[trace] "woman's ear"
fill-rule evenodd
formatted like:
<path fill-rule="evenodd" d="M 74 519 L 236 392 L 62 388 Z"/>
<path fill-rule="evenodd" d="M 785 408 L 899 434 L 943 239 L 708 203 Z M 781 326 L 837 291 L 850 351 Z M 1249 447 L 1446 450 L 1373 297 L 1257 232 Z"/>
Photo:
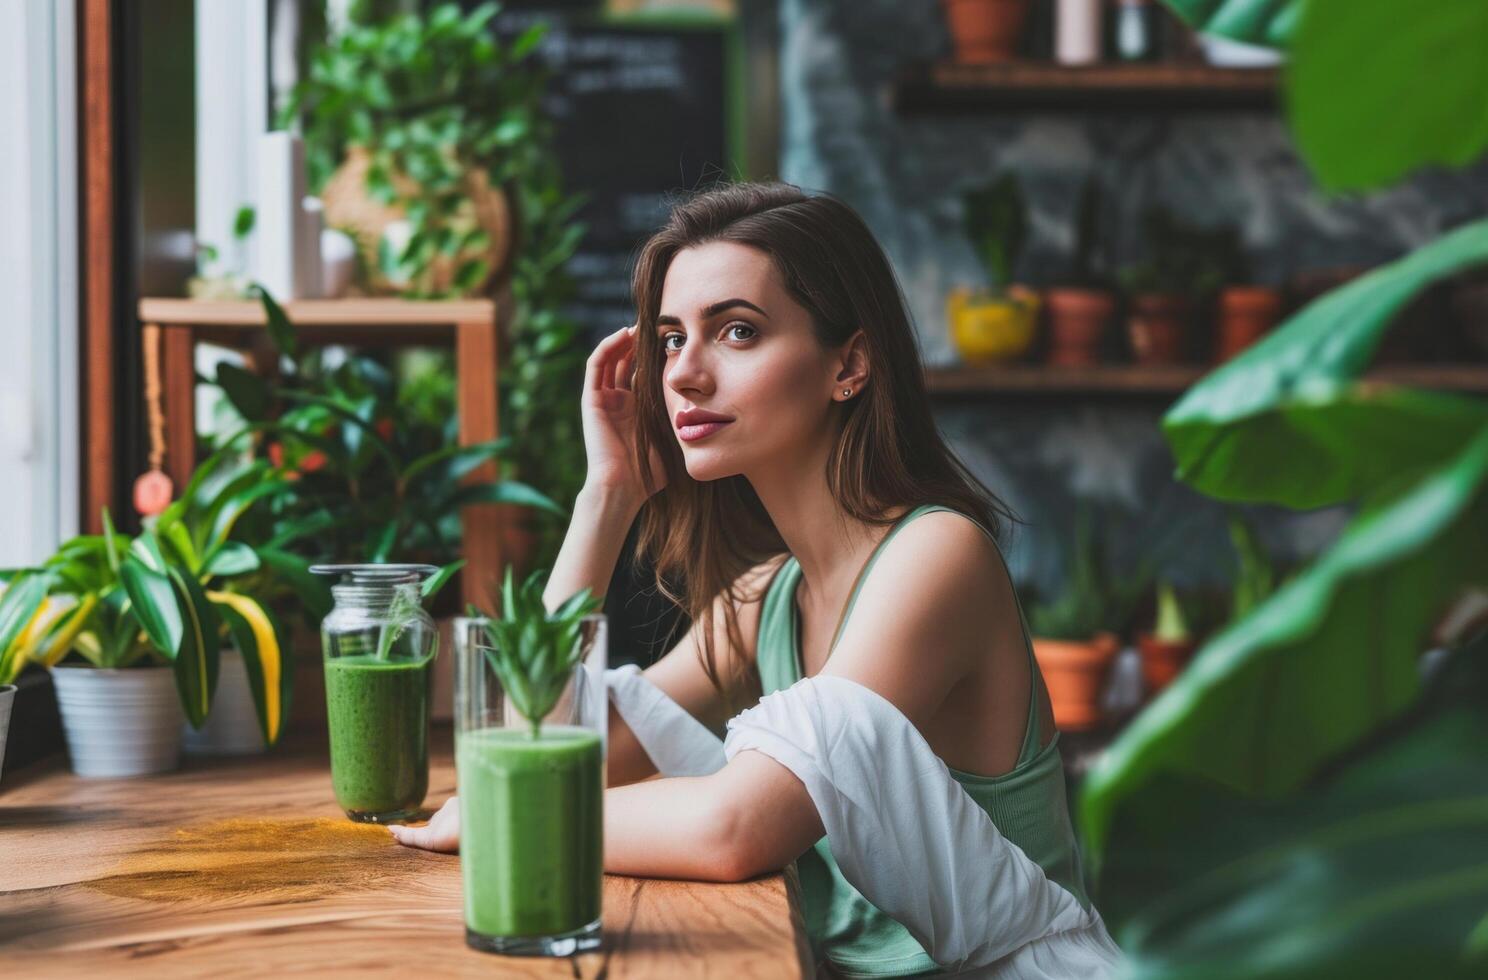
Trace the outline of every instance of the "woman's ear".
<path fill-rule="evenodd" d="M 860 328 L 840 349 L 834 388 L 831 396 L 833 400 L 844 401 L 856 398 L 866 385 L 870 373 L 865 334 Z"/>

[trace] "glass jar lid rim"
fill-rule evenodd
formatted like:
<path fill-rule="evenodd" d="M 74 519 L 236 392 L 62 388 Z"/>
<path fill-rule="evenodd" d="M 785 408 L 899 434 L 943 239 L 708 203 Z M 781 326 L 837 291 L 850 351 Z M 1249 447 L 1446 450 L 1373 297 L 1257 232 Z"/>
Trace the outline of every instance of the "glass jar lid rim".
<path fill-rule="evenodd" d="M 309 571 L 315 574 L 344 576 L 341 583 L 357 585 L 389 585 L 417 582 L 438 572 L 438 566 L 426 564 L 368 563 L 353 563 L 349 564 L 319 564 L 310 566 Z"/>

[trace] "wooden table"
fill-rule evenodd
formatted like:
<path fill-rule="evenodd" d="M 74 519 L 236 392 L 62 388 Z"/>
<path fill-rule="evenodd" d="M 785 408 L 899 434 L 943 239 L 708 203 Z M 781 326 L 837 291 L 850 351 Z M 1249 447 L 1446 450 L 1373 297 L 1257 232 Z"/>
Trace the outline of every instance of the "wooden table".
<path fill-rule="evenodd" d="M 779 875 L 728 885 L 605 876 L 603 950 L 569 959 L 511 958 L 477 952 L 464 945 L 459 857 L 402 848 L 382 828 L 345 821 L 332 798 L 326 750 L 321 740 L 302 740 L 268 755 L 245 760 L 190 761 L 180 773 L 123 780 L 80 780 L 56 760 L 3 776 L 0 801 L 0 976 L 228 976 L 365 973 L 416 975 L 644 978 L 671 977 L 781 978 L 811 975 L 793 876 Z M 428 804 L 441 804 L 455 789 L 448 728 L 437 730 Z"/>

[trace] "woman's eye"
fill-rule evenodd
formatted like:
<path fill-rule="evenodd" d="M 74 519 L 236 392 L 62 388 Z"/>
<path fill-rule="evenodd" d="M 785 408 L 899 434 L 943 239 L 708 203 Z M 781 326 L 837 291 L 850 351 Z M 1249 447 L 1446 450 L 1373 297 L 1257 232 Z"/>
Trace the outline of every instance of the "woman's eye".
<path fill-rule="evenodd" d="M 727 329 L 729 331 L 737 330 L 741 329 L 748 332 L 751 337 L 754 333 L 754 328 L 745 323 L 740 322 L 730 323 Z M 741 339 L 749 339 L 749 337 L 747 336 Z"/>
<path fill-rule="evenodd" d="M 675 350 L 679 348 L 669 346 L 669 342 L 675 338 L 680 338 L 684 336 L 679 333 L 670 333 L 663 336 L 661 340 L 663 350 Z"/>
<path fill-rule="evenodd" d="M 738 340 L 747 340 L 752 339 L 756 332 L 754 328 L 745 322 L 732 322 L 725 329 L 725 334 L 741 330 L 746 332 L 743 336 L 737 337 Z M 679 332 L 672 332 L 662 336 L 661 341 L 662 350 L 674 352 L 680 349 L 680 344 L 674 347 L 670 342 L 674 339 L 685 341 L 685 335 Z"/>

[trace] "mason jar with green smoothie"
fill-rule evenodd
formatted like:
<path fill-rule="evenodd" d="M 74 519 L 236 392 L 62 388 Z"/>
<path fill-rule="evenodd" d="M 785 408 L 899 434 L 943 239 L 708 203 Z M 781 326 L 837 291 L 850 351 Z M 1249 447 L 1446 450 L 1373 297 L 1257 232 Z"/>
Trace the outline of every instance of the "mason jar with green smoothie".
<path fill-rule="evenodd" d="M 461 854 L 467 943 L 477 949 L 508 954 L 565 956 L 599 947 L 601 940 L 602 851 L 605 738 L 608 713 L 605 690 L 606 621 L 585 589 L 550 615 L 542 608 L 540 584 L 532 577 L 519 593 L 507 577 L 502 619 L 458 618 L 454 625 L 457 778 L 461 824 Z"/>
<path fill-rule="evenodd" d="M 336 801 L 352 820 L 388 824 L 418 815 L 427 790 L 431 671 L 438 643 L 434 622 L 421 603 L 420 581 L 439 570 L 429 565 L 312 565 L 314 573 L 342 575 L 342 581 L 331 586 L 334 607 L 321 626 L 332 783 Z"/>

